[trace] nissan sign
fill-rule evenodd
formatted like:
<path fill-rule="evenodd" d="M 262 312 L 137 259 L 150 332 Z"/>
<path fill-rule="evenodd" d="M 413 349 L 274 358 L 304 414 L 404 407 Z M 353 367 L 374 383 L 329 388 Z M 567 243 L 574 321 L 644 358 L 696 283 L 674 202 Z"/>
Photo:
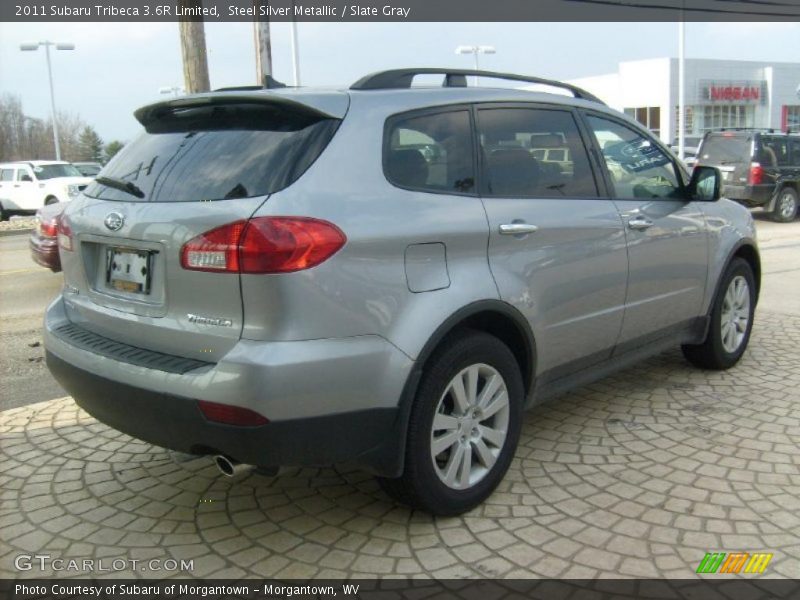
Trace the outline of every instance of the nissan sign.
<path fill-rule="evenodd" d="M 724 81 L 702 80 L 698 82 L 698 100 L 704 104 L 742 104 L 763 105 L 767 103 L 767 82 L 763 80 L 749 81 Z"/>

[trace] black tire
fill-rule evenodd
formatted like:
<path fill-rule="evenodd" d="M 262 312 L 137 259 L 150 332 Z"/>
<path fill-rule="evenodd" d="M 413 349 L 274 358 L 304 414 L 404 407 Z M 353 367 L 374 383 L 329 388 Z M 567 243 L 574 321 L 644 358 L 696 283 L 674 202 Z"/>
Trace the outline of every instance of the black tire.
<path fill-rule="evenodd" d="M 0 204 L 0 222 L 2 222 L 8 220 L 10 215 L 8 211 Z"/>
<path fill-rule="evenodd" d="M 777 222 L 791 222 L 796 218 L 798 211 L 798 194 L 792 187 L 784 187 L 779 191 L 775 206 L 771 214 L 771 218 Z"/>
<path fill-rule="evenodd" d="M 520 434 L 524 389 L 519 367 L 513 354 L 499 339 L 483 332 L 463 330 L 447 338 L 427 363 L 411 411 L 408 428 L 404 473 L 397 479 L 378 478 L 382 488 L 391 496 L 401 502 L 436 515 L 458 515 L 482 503 L 495 489 L 507 471 L 516 450 Z M 437 473 L 431 453 L 433 420 L 449 385 L 466 367 L 483 364 L 499 373 L 508 393 L 508 417 L 506 435 L 493 464 L 473 485 L 464 489 L 454 489 L 447 486 Z M 470 436 L 461 437 L 461 443 L 474 459 L 478 460 Z M 454 452 L 455 444 L 445 452 Z M 482 391 L 483 387 L 479 383 L 475 388 Z M 482 468 L 479 462 L 475 462 L 476 468 Z"/>
<path fill-rule="evenodd" d="M 48 196 L 44 201 L 44 205 L 46 206 L 54 204 L 59 202 L 58 198 L 57 198 L 53 196 Z"/>
<path fill-rule="evenodd" d="M 710 316 L 711 320 L 705 341 L 698 345 L 684 345 L 682 348 L 684 356 L 694 365 L 700 368 L 712 370 L 725 370 L 735 365 L 740 359 L 747 347 L 752 329 L 754 312 L 756 301 L 755 288 L 755 280 L 752 269 L 746 261 L 740 258 L 734 258 L 728 267 L 720 282 Z M 747 291 L 749 300 L 748 319 L 740 342 L 734 351 L 730 351 L 725 348 L 723 341 L 722 311 L 726 302 L 725 298 L 732 281 L 738 277 L 743 277 L 747 284 Z"/>

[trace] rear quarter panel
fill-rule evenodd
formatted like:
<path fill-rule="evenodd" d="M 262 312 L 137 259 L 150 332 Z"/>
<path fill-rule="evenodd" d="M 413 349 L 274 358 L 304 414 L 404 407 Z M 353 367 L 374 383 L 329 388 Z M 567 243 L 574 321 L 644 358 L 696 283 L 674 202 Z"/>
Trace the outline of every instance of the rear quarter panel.
<path fill-rule="evenodd" d="M 347 236 L 347 243 L 334 257 L 312 269 L 291 274 L 243 276 L 244 338 L 285 341 L 376 334 L 384 337 L 414 359 L 437 327 L 459 308 L 478 300 L 499 297 L 487 263 L 488 225 L 479 197 L 415 192 L 393 187 L 383 175 L 382 152 L 384 121 L 390 115 L 404 110 L 403 106 L 375 100 L 375 94 L 353 96 L 349 113 L 325 152 L 294 185 L 271 196 L 256 215 L 299 215 L 324 219 L 337 225 Z M 415 294 L 409 289 L 405 267 L 405 254 L 409 244 L 444 243 L 449 287 Z"/>

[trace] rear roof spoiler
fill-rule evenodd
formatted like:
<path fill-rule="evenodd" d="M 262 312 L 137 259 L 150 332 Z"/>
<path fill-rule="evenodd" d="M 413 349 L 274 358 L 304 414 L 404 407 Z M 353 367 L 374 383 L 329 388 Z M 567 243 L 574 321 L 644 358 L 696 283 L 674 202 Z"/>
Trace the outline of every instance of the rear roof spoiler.
<path fill-rule="evenodd" d="M 289 111 L 316 117 L 342 119 L 348 110 L 349 96 L 343 93 L 286 93 L 262 90 L 260 91 L 233 91 L 192 95 L 159 102 L 144 106 L 134 111 L 134 116 L 145 127 L 157 121 L 163 116 L 177 110 L 210 106 L 216 106 L 250 104 L 261 104 L 282 107 Z"/>

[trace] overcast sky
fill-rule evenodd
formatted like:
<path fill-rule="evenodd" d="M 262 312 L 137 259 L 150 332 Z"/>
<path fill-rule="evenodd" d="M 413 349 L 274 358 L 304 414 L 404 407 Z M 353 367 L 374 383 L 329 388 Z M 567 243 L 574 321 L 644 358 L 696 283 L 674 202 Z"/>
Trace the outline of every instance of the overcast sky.
<path fill-rule="evenodd" d="M 453 49 L 460 44 L 494 44 L 498 54 L 482 57 L 481 67 L 563 79 L 613 72 L 620 61 L 677 55 L 677 24 L 667 23 L 378 23 L 302 23 L 298 25 L 302 85 L 349 84 L 370 71 L 403 66 L 436 66 L 471 67 L 471 56 L 456 56 Z M 95 126 L 103 140 L 130 140 L 140 128 L 131 114 L 136 107 L 159 99 L 159 87 L 183 84 L 177 23 L 135 24 L 88 23 L 84 24 L 0 24 L 0 93 L 14 93 L 21 98 L 26 115 L 45 118 L 50 113 L 44 52 L 20 52 L 19 42 L 49 39 L 74 42 L 77 50 L 52 53 L 57 109 L 76 113 Z M 731 24 L 691 23 L 687 25 L 687 57 L 792 62 L 800 62 L 800 23 Z M 212 88 L 255 83 L 252 25 L 248 23 L 217 23 L 205 25 Z M 274 70 L 277 79 L 291 83 L 290 26 L 284 23 L 272 24 Z"/>

